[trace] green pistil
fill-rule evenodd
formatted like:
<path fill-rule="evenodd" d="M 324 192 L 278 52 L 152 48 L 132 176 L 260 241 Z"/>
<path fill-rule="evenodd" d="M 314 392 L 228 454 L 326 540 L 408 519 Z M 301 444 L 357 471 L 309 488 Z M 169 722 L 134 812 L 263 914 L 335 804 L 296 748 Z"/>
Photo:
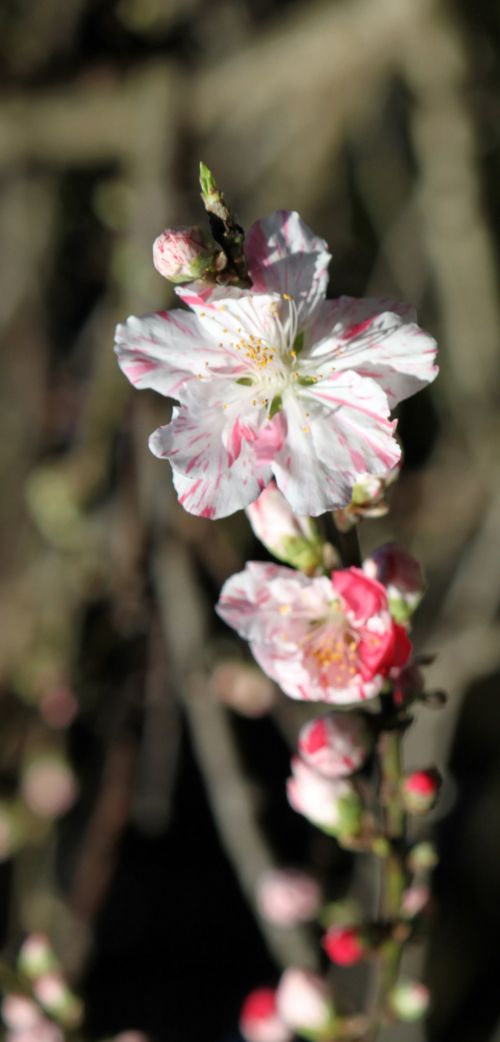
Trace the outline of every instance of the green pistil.
<path fill-rule="evenodd" d="M 272 418 L 282 409 L 282 399 L 281 395 L 276 395 L 272 400 L 269 413 L 269 417 Z"/>
<path fill-rule="evenodd" d="M 296 335 L 293 345 L 293 350 L 295 353 L 299 353 L 302 351 L 304 344 L 304 332 L 302 331 Z"/>
<path fill-rule="evenodd" d="M 236 380 L 236 383 L 245 386 L 252 386 L 253 384 L 253 380 L 249 377 L 243 377 Z"/>

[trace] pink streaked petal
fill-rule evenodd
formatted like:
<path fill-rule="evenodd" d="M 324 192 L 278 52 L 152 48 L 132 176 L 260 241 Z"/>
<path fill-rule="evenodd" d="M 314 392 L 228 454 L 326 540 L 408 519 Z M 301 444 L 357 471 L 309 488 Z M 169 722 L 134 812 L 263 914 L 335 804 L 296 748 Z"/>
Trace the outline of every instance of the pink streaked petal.
<path fill-rule="evenodd" d="M 383 685 L 383 677 L 378 677 L 366 682 L 358 675 L 353 679 L 352 683 L 344 687 L 331 687 L 321 684 L 317 676 L 305 667 L 300 656 L 293 656 L 269 644 L 252 641 L 250 645 L 253 654 L 261 669 L 275 681 L 285 694 L 297 701 L 319 702 L 332 705 L 351 705 L 366 701 L 378 695 Z"/>
<path fill-rule="evenodd" d="M 415 323 L 415 310 L 410 306 L 382 299 L 340 297 L 337 301 L 326 301 L 318 310 L 310 336 L 314 343 L 309 355 L 326 367 L 331 366 L 336 370 L 349 369 L 376 380 L 387 395 L 391 408 L 435 379 L 438 371 L 435 362 L 437 347 L 435 340 Z"/>
<path fill-rule="evenodd" d="M 397 424 L 388 420 L 389 410 L 386 394 L 373 379 L 360 377 L 356 372 L 346 370 L 320 380 L 317 384 L 303 390 L 303 398 L 309 401 L 312 415 L 316 406 L 312 426 L 313 438 L 318 456 L 323 462 L 339 469 L 352 486 L 363 473 L 384 477 L 399 461 L 402 452 L 393 435 Z"/>
<path fill-rule="evenodd" d="M 283 640 L 284 619 L 280 612 L 280 606 L 292 600 L 301 588 L 307 589 L 308 581 L 303 574 L 285 566 L 261 562 L 248 562 L 244 570 L 228 579 L 222 589 L 217 609 L 218 614 L 244 638 L 254 641 L 269 641 L 273 649 Z"/>
<path fill-rule="evenodd" d="M 314 234 L 295 211 L 280 210 L 257 222 L 250 229 L 244 242 L 254 289 L 261 293 L 275 292 L 288 294 L 294 298 L 300 310 L 309 311 L 319 300 L 324 298 L 328 282 L 328 268 L 331 258 L 326 242 Z"/>
<path fill-rule="evenodd" d="M 255 364 L 258 371 L 261 356 L 259 352 L 276 344 L 276 312 L 281 302 L 276 295 L 237 291 L 233 296 L 226 289 L 223 296 L 217 294 L 209 301 L 200 306 L 193 301 L 191 303 L 204 334 L 214 345 L 231 353 L 231 357 L 238 360 L 248 371 Z"/>
<path fill-rule="evenodd" d="M 336 468 L 335 451 L 335 431 L 329 413 L 326 421 L 320 411 L 316 417 L 314 408 L 288 391 L 282 398 L 287 424 L 287 435 L 284 447 L 271 466 L 278 487 L 297 515 L 317 516 L 330 509 L 337 509 L 332 504 L 345 505 L 351 499 L 351 485 L 347 477 Z M 313 428 L 320 421 L 328 424 L 327 433 L 331 441 L 330 463 L 326 464 L 319 459 L 313 436 Z"/>
<path fill-rule="evenodd" d="M 139 388 L 151 388 L 166 396 L 178 397 L 184 385 L 201 375 L 225 372 L 237 377 L 241 364 L 238 357 L 219 347 L 203 328 L 195 315 L 179 310 L 145 315 L 141 318 L 131 316 L 125 324 L 117 325 L 115 347 L 121 369 L 132 383 Z"/>
<path fill-rule="evenodd" d="M 168 426 L 159 428 L 150 438 L 150 450 L 161 458 L 168 458 L 173 466 L 174 483 L 180 502 L 188 511 L 197 515 L 212 518 L 222 517 L 243 508 L 255 499 L 270 478 L 270 470 L 267 466 L 256 467 L 253 450 L 255 428 L 251 421 L 244 427 L 241 423 L 236 453 L 234 444 L 227 446 L 226 426 L 232 429 L 236 418 L 228 419 L 217 386 L 222 381 L 212 381 L 205 395 L 199 384 L 186 390 L 187 405 L 174 410 L 172 422 Z"/>
<path fill-rule="evenodd" d="M 283 405 L 288 427 L 285 446 L 272 465 L 277 484 L 297 514 L 319 515 L 327 510 L 336 509 L 350 502 L 353 486 L 361 473 L 384 474 L 396 464 L 400 456 L 400 449 L 393 437 L 395 424 L 387 421 L 388 407 L 386 396 L 372 380 L 364 380 L 354 373 L 339 373 L 334 378 L 321 380 L 316 384 L 300 390 L 300 398 L 287 391 L 283 397 Z"/>

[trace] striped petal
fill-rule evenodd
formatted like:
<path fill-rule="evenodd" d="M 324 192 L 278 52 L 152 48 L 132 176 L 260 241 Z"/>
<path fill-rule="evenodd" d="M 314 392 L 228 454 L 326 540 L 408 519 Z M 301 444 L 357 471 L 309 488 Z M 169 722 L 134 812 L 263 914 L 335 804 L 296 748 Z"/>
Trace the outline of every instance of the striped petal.
<path fill-rule="evenodd" d="M 438 369 L 435 363 L 437 348 L 435 340 L 416 325 L 413 307 L 384 299 L 358 299 L 344 296 L 320 306 L 308 334 L 312 345 L 308 353 L 310 359 L 334 370 L 348 369 L 375 380 L 387 395 L 391 408 L 435 379 Z"/>
<path fill-rule="evenodd" d="M 287 435 L 284 447 L 272 466 L 276 482 L 296 513 L 316 516 L 328 510 L 336 509 L 350 502 L 353 486 L 361 473 L 384 474 L 400 459 L 400 449 L 393 436 L 396 424 L 387 419 L 389 412 L 386 395 L 372 380 L 364 379 L 351 372 L 346 372 L 304 388 L 299 396 L 289 392 L 282 398 L 287 422 Z"/>
<path fill-rule="evenodd" d="M 238 372 L 243 371 L 240 360 L 231 350 L 229 345 L 220 346 L 217 340 L 201 324 L 195 314 L 179 310 L 149 314 L 140 318 L 132 316 L 123 324 L 117 325 L 115 347 L 120 367 L 130 381 L 138 388 L 151 388 L 166 396 L 178 398 L 183 386 L 194 379 L 211 374 L 231 373 L 237 378 Z"/>
<path fill-rule="evenodd" d="M 292 296 L 302 317 L 313 309 L 317 303 L 325 297 L 328 280 L 328 268 L 331 258 L 326 242 L 314 234 L 295 211 L 280 210 L 257 222 L 250 228 L 245 241 L 245 249 L 254 290 L 261 293 L 275 292 Z"/>

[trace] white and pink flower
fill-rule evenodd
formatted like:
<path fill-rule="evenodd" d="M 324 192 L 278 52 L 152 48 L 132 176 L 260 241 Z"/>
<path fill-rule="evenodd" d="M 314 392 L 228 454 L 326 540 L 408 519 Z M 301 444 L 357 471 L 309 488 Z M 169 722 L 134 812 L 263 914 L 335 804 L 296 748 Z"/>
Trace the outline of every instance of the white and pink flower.
<path fill-rule="evenodd" d="M 334 571 L 331 577 L 309 577 L 283 566 L 250 561 L 244 571 L 233 576 L 224 584 L 217 608 L 219 615 L 242 636 L 246 638 L 259 665 L 291 697 L 296 699 L 349 704 L 376 697 L 388 676 L 396 676 L 409 659 L 411 644 L 404 628 L 395 623 L 388 609 L 387 594 L 384 587 L 355 567 Z"/>
<path fill-rule="evenodd" d="M 292 775 L 287 782 L 287 794 L 290 805 L 313 824 L 329 834 L 339 837 L 352 837 L 359 832 L 362 816 L 362 806 L 361 801 L 351 782 L 345 779 L 331 779 L 320 775 L 297 756 L 291 760 Z"/>
<path fill-rule="evenodd" d="M 253 502 L 273 477 L 297 515 L 316 515 L 349 503 L 354 482 L 363 474 L 386 475 L 401 457 L 389 411 L 435 378 L 435 341 L 416 326 L 413 308 L 386 300 L 347 298 L 326 301 L 329 255 L 325 241 L 315 236 L 295 212 L 279 211 L 251 227 L 246 240 L 246 254 L 253 285 L 251 291 L 196 283 L 177 291 L 192 312 L 178 310 L 131 318 L 117 329 L 116 346 L 120 367 L 137 388 L 150 388 L 178 400 L 171 423 L 158 429 L 149 439 L 152 453 L 171 461 L 178 498 L 189 512 L 210 518 L 223 517 Z"/>
<path fill-rule="evenodd" d="M 298 741 L 298 750 L 303 759 L 318 772 L 330 778 L 344 777 L 357 771 L 364 763 L 372 749 L 374 740 L 373 734 L 364 715 L 360 713 L 332 713 L 308 722 L 301 729 Z"/>
<path fill-rule="evenodd" d="M 277 1007 L 281 1018 L 290 1029 L 299 1033 L 303 1031 L 308 1035 L 324 1032 L 333 1025 L 335 1018 L 335 1011 L 326 980 L 313 973 L 299 968 L 291 967 L 282 974 L 277 991 Z"/>
<path fill-rule="evenodd" d="M 310 874 L 293 868 L 269 869 L 258 880 L 256 895 L 258 909 L 264 918 L 275 925 L 283 927 L 290 927 L 297 924 L 310 921 L 317 913 L 321 899 L 321 890 L 317 881 Z"/>

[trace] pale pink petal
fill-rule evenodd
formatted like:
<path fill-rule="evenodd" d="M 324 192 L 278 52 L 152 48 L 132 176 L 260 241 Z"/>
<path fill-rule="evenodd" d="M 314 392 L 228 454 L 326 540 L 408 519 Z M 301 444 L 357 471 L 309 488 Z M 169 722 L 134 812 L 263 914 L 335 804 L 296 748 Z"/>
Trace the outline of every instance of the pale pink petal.
<path fill-rule="evenodd" d="M 270 479 L 270 469 L 265 463 L 255 466 L 255 445 L 259 440 L 258 414 L 250 409 L 247 420 L 240 419 L 239 412 L 245 413 L 240 400 L 249 388 L 241 388 L 235 383 L 213 380 L 207 385 L 198 382 L 183 390 L 183 406 L 174 410 L 172 423 L 153 432 L 149 443 L 152 452 L 160 458 L 169 458 L 173 468 L 174 484 L 181 504 L 191 513 L 212 519 L 225 516 L 245 507 L 257 497 Z M 227 401 L 221 400 L 221 394 L 227 389 Z"/>
<path fill-rule="evenodd" d="M 240 366 L 238 357 L 232 354 L 229 346 L 221 347 L 202 326 L 195 315 L 181 310 L 166 311 L 140 317 L 131 316 L 124 324 L 117 325 L 115 341 L 119 365 L 130 381 L 138 388 L 151 388 L 166 396 L 177 398 L 184 384 L 202 375 L 226 373 L 232 373 L 237 379 Z"/>
<path fill-rule="evenodd" d="M 301 390 L 300 397 L 289 391 L 282 398 L 287 421 L 287 435 L 284 448 L 271 465 L 278 486 L 296 513 L 316 516 L 328 510 L 336 509 L 350 502 L 353 486 L 361 473 L 384 474 L 400 459 L 400 449 L 392 434 L 396 424 L 387 419 L 389 410 L 385 393 L 371 380 L 363 379 L 351 371 L 323 379 Z"/>
<path fill-rule="evenodd" d="M 325 297 L 328 280 L 328 268 L 331 258 L 326 242 L 314 234 L 295 211 L 280 210 L 254 224 L 246 235 L 245 248 L 254 290 L 261 293 L 275 292 L 292 296 L 298 307 L 305 315 L 317 302 Z"/>
<path fill-rule="evenodd" d="M 332 372 L 344 369 L 355 370 L 359 375 L 372 378 L 381 386 L 387 395 L 391 408 L 435 379 L 438 371 L 435 362 L 437 347 L 435 340 L 416 325 L 413 307 L 384 299 L 358 299 L 344 296 L 332 301 L 327 301 L 319 308 L 309 332 L 309 341 L 313 343 L 309 357 L 318 361 Z"/>
<path fill-rule="evenodd" d="M 290 568 L 272 563 L 256 562 L 249 561 L 243 571 L 230 577 L 223 586 L 216 610 L 223 620 L 246 639 L 275 642 L 280 640 L 280 632 L 283 628 L 283 615 L 280 611 L 281 605 L 288 605 L 302 588 L 307 590 L 310 584 L 306 576 Z"/>

